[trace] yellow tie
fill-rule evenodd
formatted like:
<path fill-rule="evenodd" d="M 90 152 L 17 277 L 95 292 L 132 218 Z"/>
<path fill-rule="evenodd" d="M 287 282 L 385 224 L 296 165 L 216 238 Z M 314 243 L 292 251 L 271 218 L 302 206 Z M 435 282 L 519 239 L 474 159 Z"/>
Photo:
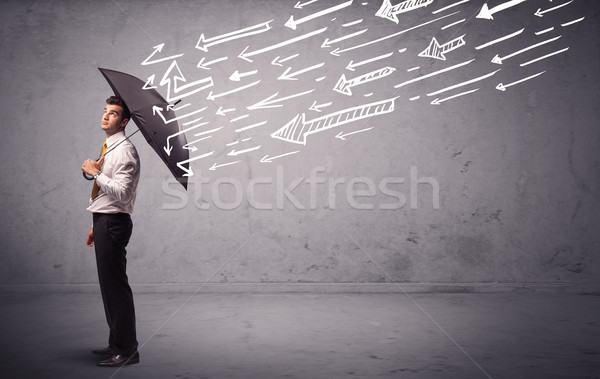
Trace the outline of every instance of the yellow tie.
<path fill-rule="evenodd" d="M 97 197 L 99 192 L 99 187 L 95 180 L 94 183 L 92 192 L 91 197 L 92 201 L 93 200 Z M 102 148 L 100 156 L 102 157 L 107 151 L 107 146 L 106 141 L 105 141 Z"/>

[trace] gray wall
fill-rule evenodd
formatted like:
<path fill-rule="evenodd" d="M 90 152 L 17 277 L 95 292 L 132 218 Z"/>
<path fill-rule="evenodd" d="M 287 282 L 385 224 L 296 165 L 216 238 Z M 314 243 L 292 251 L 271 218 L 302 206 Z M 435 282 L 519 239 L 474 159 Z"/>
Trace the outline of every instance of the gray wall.
<path fill-rule="evenodd" d="M 117 1 L 3 1 L 0 6 L 2 113 L 1 170 L 0 284 L 95 283 L 96 275 L 93 251 L 83 243 L 92 219 L 86 208 L 92 183 L 82 179 L 80 167 L 85 158 L 96 156 L 104 138 L 99 126 L 104 99 L 113 93 L 96 68 L 122 70 L 144 80 L 154 73 L 159 92 L 166 96 L 167 87 L 158 84 L 172 60 L 149 65 L 140 65 L 161 42 L 166 45 L 155 59 L 184 53 L 176 60 L 188 82 L 212 76 L 215 86 L 182 99 L 191 106 L 177 113 L 206 106 L 203 129 L 223 127 L 209 139 L 196 143 L 192 157 L 214 150 L 213 156 L 191 162 L 190 188 L 186 195 L 141 136 L 132 137 L 142 158 L 142 172 L 134 215 L 134 234 L 128 250 L 130 280 L 135 283 L 211 282 L 591 282 L 599 273 L 598 193 L 600 132 L 597 119 L 599 107 L 599 1 L 580 0 L 536 18 L 534 13 L 560 4 L 533 0 L 493 14 L 494 21 L 475 18 L 484 1 L 475 0 L 432 15 L 433 11 L 456 1 L 442 1 L 398 15 L 399 23 L 375 15 L 382 2 L 367 0 L 299 24 L 295 31 L 283 25 L 292 14 L 296 20 L 344 2 L 320 1 L 294 10 L 295 1 Z M 269 136 L 304 111 L 307 120 L 396 96 L 394 111 L 310 135 L 303 146 Z M 202 32 L 207 39 L 272 20 L 270 31 L 210 46 L 208 53 L 194 48 Z M 342 74 L 351 79 L 386 66 L 397 69 L 390 75 L 352 88 L 352 97 L 331 90 Z M 446 53 L 446 61 L 418 56 L 435 37 L 442 45 L 464 34 L 465 45 Z M 324 27 L 329 28 L 320 35 L 253 56 L 253 63 L 236 57 L 242 50 L 255 51 Z M 390 35 L 455 11 L 460 13 L 366 47 L 349 50 L 335 56 L 328 53 L 336 47 L 347 48 Z M 277 92 L 283 97 L 311 90 L 310 94 L 279 102 L 283 107 L 248 111 L 246 107 Z M 506 59 L 501 66 L 490 62 L 496 53 L 504 56 L 561 34 L 559 39 Z M 393 85 L 472 59 L 473 63 L 397 88 Z M 322 67 L 298 74 L 296 82 L 275 79 L 288 67 L 295 71 L 323 63 Z M 307 209 L 300 209 L 286 196 L 278 206 L 278 191 L 300 180 L 292 195 Z M 426 94 L 499 70 L 488 78 L 431 97 Z M 256 86 L 208 101 L 207 93 L 219 94 L 261 79 Z M 336 42 L 329 48 L 319 48 L 325 37 L 335 39 L 368 28 L 367 32 Z M 522 34 L 479 50 L 475 47 L 522 29 Z M 345 69 L 349 61 L 359 62 L 393 52 L 392 56 L 363 64 L 352 71 Z M 366 190 L 372 181 L 371 195 L 348 200 L 346 190 Z M 496 85 L 512 83 L 545 70 L 541 75 L 499 91 Z M 520 64 L 567 47 L 566 51 L 525 66 Z M 203 57 L 206 62 L 228 56 L 205 69 L 195 67 Z M 227 79 L 236 70 L 249 74 L 238 82 Z M 259 209 L 248 200 L 249 195 L 274 209 Z M 235 129 L 264 121 L 268 123 L 237 134 Z M 235 157 L 226 155 L 232 150 L 259 147 Z M 308 110 L 313 102 L 330 104 L 319 111 Z M 269 182 L 256 185 L 252 194 L 246 189 L 253 179 Z M 287 58 L 299 53 L 279 66 L 270 63 L 276 57 Z M 307 184 L 312 172 L 325 183 Z M 292 153 L 267 163 L 260 158 Z M 215 114 L 219 107 L 234 109 L 222 116 Z M 436 187 L 430 183 L 439 184 L 439 208 L 435 203 Z M 404 178 L 404 183 L 389 184 L 389 178 Z M 584 21 L 565 26 L 560 25 L 584 16 Z M 335 137 L 340 132 L 351 133 L 345 141 Z M 330 181 L 345 181 L 329 191 Z M 446 98 L 479 87 L 477 92 Z M 371 204 L 373 209 L 359 209 L 358 204 Z M 534 33 L 554 26 L 553 32 Z M 435 97 L 446 101 L 432 106 Z M 467 21 L 441 29 L 463 18 Z M 225 145 L 248 137 L 233 147 Z M 362 23 L 342 26 L 362 18 Z M 233 205 L 227 210 L 218 201 Z M 237 160 L 241 162 L 210 169 Z"/>

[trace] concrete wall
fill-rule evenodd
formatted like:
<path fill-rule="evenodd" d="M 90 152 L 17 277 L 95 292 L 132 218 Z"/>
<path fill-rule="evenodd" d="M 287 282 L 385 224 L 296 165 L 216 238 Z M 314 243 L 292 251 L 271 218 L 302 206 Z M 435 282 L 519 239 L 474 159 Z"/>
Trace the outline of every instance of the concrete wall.
<path fill-rule="evenodd" d="M 174 59 L 141 66 L 157 44 L 166 44 L 153 58 L 185 54 L 175 59 L 188 82 L 212 76 L 215 86 L 182 99 L 191 105 L 177 114 L 206 106 L 203 129 L 224 127 L 207 140 L 198 142 L 190 158 L 214 150 L 213 156 L 190 162 L 194 173 L 187 193 L 172 180 L 168 171 L 140 134 L 132 137 L 142 159 L 142 172 L 134 215 L 134 233 L 128 249 L 130 280 L 135 283 L 220 282 L 314 282 L 594 282 L 600 273 L 598 220 L 599 156 L 599 2 L 580 0 L 537 17 L 533 13 L 559 4 L 533 0 L 494 14 L 494 21 L 476 18 L 483 1 L 472 1 L 435 14 L 431 12 L 456 2 L 442 1 L 398 15 L 399 23 L 375 15 L 382 1 L 363 1 L 304 22 L 294 31 L 284 26 L 291 14 L 298 20 L 344 2 L 323 0 L 294 10 L 295 1 L 3 1 L 0 6 L 2 114 L 1 171 L 0 284 L 96 283 L 94 252 L 83 243 L 92 219 L 86 208 L 92 184 L 81 177 L 80 166 L 86 158 L 96 156 L 104 139 L 99 124 L 104 99 L 112 93 L 97 67 L 120 70 L 145 79 L 154 74 L 157 88 L 166 97 L 168 88 L 157 84 Z M 304 146 L 269 136 L 304 111 L 307 120 L 396 96 L 395 111 L 343 125 L 309 136 Z M 207 53 L 195 48 L 201 33 L 210 38 L 270 21 L 270 31 L 210 46 Z M 390 75 L 352 88 L 352 97 L 331 90 L 342 74 L 351 79 L 386 66 L 397 69 Z M 418 57 L 434 37 L 442 44 L 464 35 L 465 45 L 446 53 L 446 60 Z M 322 34 L 252 56 L 253 63 L 237 57 L 247 45 L 252 52 L 327 27 Z M 245 108 L 277 92 L 279 98 L 311 90 L 310 94 L 278 102 L 282 107 L 252 110 Z M 456 11 L 461 12 L 374 44 L 332 55 L 330 50 L 349 48 L 396 33 Z M 504 56 L 561 34 L 561 38 L 508 58 L 500 66 L 489 62 L 497 54 Z M 398 84 L 472 59 L 468 65 L 395 88 Z M 324 65 L 297 75 L 298 80 L 276 80 L 288 66 L 292 72 L 320 64 Z M 435 95 L 426 94 L 497 71 L 493 76 Z M 522 34 L 482 49 L 474 48 L 523 28 Z M 254 87 L 210 100 L 207 93 L 221 94 L 261 79 Z M 329 48 L 319 47 L 325 38 L 336 39 L 367 28 L 366 32 L 336 42 Z M 349 60 L 357 63 L 390 53 L 394 54 L 347 71 Z M 544 71 L 541 75 L 498 91 L 498 83 L 510 84 Z M 568 46 L 568 50 L 527 65 L 520 65 Z M 255 150 L 229 157 L 231 148 L 248 149 L 261 145 Z M 248 74 L 238 82 L 227 79 L 236 70 Z M 239 133 L 235 129 L 264 121 L 268 123 Z M 227 57 L 203 69 L 196 64 Z M 352 198 L 352 189 L 366 191 L 367 196 Z M 320 111 L 308 110 L 314 101 L 323 106 Z M 271 63 L 276 56 L 287 60 L 279 66 Z M 298 151 L 263 163 L 264 155 L 273 157 Z M 216 115 L 219 106 L 228 110 L 226 116 Z M 349 133 L 345 141 L 335 137 L 340 132 Z M 582 21 L 566 26 L 560 25 L 585 16 Z M 433 201 L 439 185 L 439 207 Z M 253 180 L 263 182 L 247 191 Z M 442 28 L 463 18 L 467 21 Z M 451 97 L 477 88 L 476 92 Z"/>

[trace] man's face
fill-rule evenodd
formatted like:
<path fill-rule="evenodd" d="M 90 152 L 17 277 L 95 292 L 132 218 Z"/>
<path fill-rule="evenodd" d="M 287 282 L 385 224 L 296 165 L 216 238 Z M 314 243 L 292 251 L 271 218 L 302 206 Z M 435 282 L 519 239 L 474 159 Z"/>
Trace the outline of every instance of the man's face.
<path fill-rule="evenodd" d="M 123 108 L 119 105 L 115 105 L 107 104 L 104 111 L 101 123 L 101 127 L 107 135 L 107 137 L 112 135 L 123 130 L 128 122 L 128 119 L 122 119 L 123 112 Z"/>

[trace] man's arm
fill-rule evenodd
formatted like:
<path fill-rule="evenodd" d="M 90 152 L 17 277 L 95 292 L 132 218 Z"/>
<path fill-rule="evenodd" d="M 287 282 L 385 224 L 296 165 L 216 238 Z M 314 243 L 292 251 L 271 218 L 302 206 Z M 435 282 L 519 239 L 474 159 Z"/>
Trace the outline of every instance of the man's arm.
<path fill-rule="evenodd" d="M 119 154 L 117 161 L 112 173 L 112 178 L 102 173 L 95 179 L 100 188 L 109 195 L 121 202 L 126 203 L 130 200 L 134 192 L 136 184 L 135 181 L 139 167 L 139 159 L 135 150 L 123 149 L 115 149 L 112 154 Z"/>
<path fill-rule="evenodd" d="M 86 242 L 87 246 L 91 246 L 90 247 L 94 246 L 94 241 L 93 230 L 93 226 L 89 231 L 87 235 Z"/>

